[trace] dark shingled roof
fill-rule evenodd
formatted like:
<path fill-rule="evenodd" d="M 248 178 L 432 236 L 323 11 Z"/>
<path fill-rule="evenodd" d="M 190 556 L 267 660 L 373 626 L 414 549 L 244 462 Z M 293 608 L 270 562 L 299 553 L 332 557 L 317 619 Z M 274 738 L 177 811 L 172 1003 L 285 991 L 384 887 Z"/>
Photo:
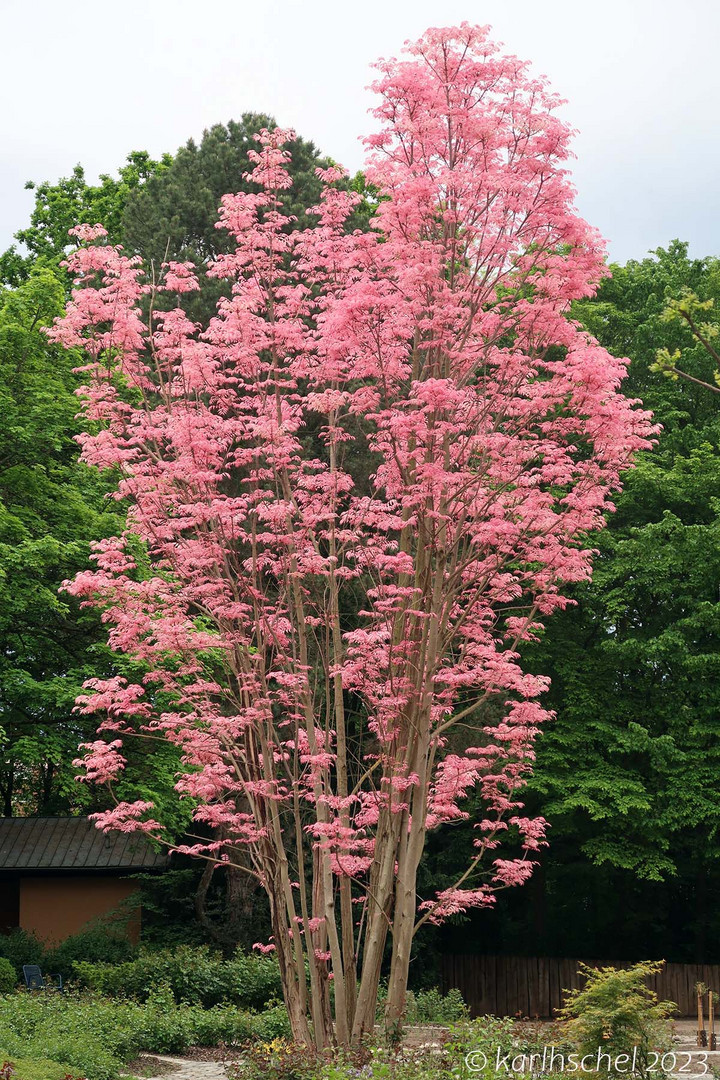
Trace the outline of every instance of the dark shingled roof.
<path fill-rule="evenodd" d="M 84 871 L 107 870 L 135 870 L 164 867 L 167 861 L 165 854 L 154 850 L 138 836 L 125 833 L 101 833 L 87 817 L 58 817 L 54 818 L 0 818 L 0 870 L 66 870 Z"/>

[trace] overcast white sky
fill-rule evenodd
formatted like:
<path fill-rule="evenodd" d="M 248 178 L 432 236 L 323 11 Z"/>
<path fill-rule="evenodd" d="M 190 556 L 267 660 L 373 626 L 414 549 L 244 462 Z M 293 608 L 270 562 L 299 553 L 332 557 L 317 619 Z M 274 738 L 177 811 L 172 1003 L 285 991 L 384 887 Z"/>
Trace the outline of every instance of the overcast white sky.
<path fill-rule="evenodd" d="M 171 151 L 206 127 L 252 110 L 270 112 L 352 170 L 363 164 L 358 137 L 369 130 L 369 64 L 379 56 L 396 54 L 405 39 L 417 37 L 428 26 L 451 25 L 464 20 L 489 24 L 508 50 L 531 62 L 569 102 L 564 114 L 579 131 L 574 172 L 580 210 L 608 238 L 613 259 L 636 258 L 676 237 L 690 241 L 693 255 L 720 254 L 718 175 L 720 171 L 720 1 L 711 0 L 361 0 L 0 0 L 0 67 L 1 97 L 0 251 L 27 221 L 33 198 L 23 188 L 25 180 L 58 179 L 80 161 L 91 179 L 117 168 L 130 150 Z"/>

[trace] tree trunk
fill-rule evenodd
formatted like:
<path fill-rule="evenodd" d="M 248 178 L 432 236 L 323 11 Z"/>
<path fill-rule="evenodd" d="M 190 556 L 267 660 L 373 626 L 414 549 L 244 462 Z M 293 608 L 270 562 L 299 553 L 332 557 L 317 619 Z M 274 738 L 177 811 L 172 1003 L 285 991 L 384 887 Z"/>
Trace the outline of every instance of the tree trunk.
<path fill-rule="evenodd" d="M 366 1035 L 372 1033 L 374 1028 L 378 989 L 384 952 L 390 921 L 392 906 L 398 827 L 397 818 L 404 816 L 384 810 L 379 821 L 376 839 L 376 859 L 371 872 L 367 900 L 367 930 L 364 945 L 362 971 L 351 1037 L 352 1045 L 359 1045 Z"/>
<path fill-rule="evenodd" d="M 274 893 L 271 886 L 267 891 L 271 909 L 271 917 L 285 1003 L 288 1014 L 293 1040 L 301 1045 L 314 1046 L 314 1041 L 308 1019 L 306 1003 L 301 992 L 292 944 L 289 934 L 289 928 L 279 906 L 283 904 L 283 890 Z"/>

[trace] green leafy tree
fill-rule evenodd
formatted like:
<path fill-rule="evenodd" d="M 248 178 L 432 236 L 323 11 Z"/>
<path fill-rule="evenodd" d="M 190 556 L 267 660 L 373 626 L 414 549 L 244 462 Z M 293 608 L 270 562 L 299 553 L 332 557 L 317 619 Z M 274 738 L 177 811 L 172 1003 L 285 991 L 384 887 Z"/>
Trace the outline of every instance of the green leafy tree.
<path fill-rule="evenodd" d="M 720 884 L 720 495 L 720 399 L 704 386 L 712 381 L 716 363 L 701 341 L 693 338 L 684 319 L 667 316 L 673 300 L 692 292 L 710 320 L 720 291 L 720 265 L 716 259 L 689 260 L 686 245 L 676 242 L 646 259 L 615 267 L 595 299 L 576 305 L 575 314 L 612 353 L 631 357 L 625 392 L 641 398 L 662 425 L 654 450 L 643 454 L 625 484 L 607 528 L 592 540 L 597 550 L 592 583 L 575 589 L 576 605 L 556 617 L 526 658 L 553 678 L 547 701 L 557 715 L 541 735 L 528 809 L 550 820 L 549 845 L 529 885 L 532 903 L 507 895 L 468 932 L 467 926 L 449 927 L 432 947 L 464 951 L 469 937 L 487 951 L 542 953 L 626 960 L 654 954 L 677 960 L 719 959 L 720 920 L 710 899 Z M 461 826 L 431 853 L 424 871 L 428 885 L 453 875 L 466 826 Z M 693 380 L 668 379 L 656 359 L 661 350 L 682 351 L 682 366 Z"/>
<path fill-rule="evenodd" d="M 680 347 L 671 352 L 666 346 L 658 350 L 654 369 L 675 380 L 680 379 L 720 394 L 720 355 L 716 340 L 720 334 L 720 321 L 714 296 L 703 300 L 691 289 L 683 286 L 680 296 L 669 298 L 662 316 L 664 321 L 681 325 L 685 330 L 690 348 L 700 344 L 716 365 L 712 383 L 691 374 L 685 367 L 685 349 Z"/>
<path fill-rule="evenodd" d="M 158 265 L 167 257 L 174 259 L 190 258 L 199 265 L 230 249 L 227 231 L 216 229 L 220 200 L 225 193 L 249 189 L 258 190 L 244 177 L 254 166 L 247 153 L 258 147 L 254 135 L 265 127 L 275 127 L 275 121 L 267 115 L 247 113 L 238 121 L 230 121 L 227 125 L 217 124 L 205 131 L 199 144 L 192 139 L 178 150 L 169 166 L 151 176 L 129 194 L 123 216 L 122 233 L 126 246 L 143 254 L 146 261 L 153 261 Z M 318 203 L 322 185 L 315 174 L 316 167 L 328 165 L 310 141 L 297 139 L 288 145 L 292 158 L 289 170 L 294 184 L 284 198 L 284 207 L 302 221 L 307 208 Z"/>
<path fill-rule="evenodd" d="M 72 759 L 87 727 L 72 716 L 74 698 L 82 682 L 102 660 L 91 651 L 100 638 L 100 628 L 94 615 L 80 611 L 75 601 L 58 591 L 62 582 L 88 564 L 89 542 L 120 529 L 123 518 L 116 505 L 104 498 L 107 485 L 77 460 L 77 400 L 73 393 L 78 381 L 71 368 L 77 359 L 48 342 L 42 330 L 64 307 L 64 283 L 51 269 L 35 267 L 19 287 L 0 293 L 0 409 L 4 420 L 0 431 L 0 723 L 6 735 L 0 768 L 0 794 L 3 812 L 51 812 L 83 800 L 72 780 Z"/>
<path fill-rule="evenodd" d="M 84 679 L 118 671 L 118 662 L 103 642 L 105 637 L 97 614 L 85 611 L 61 589 L 62 582 L 89 565 L 90 542 L 116 533 L 123 528 L 124 508 L 109 496 L 115 486 L 113 474 L 100 475 L 79 462 L 76 442 L 79 376 L 71 370 L 80 359 L 48 341 L 43 331 L 64 308 L 63 274 L 37 266 L 19 287 L 0 293 L 0 408 L 4 422 L 0 431 L 0 726 L 4 735 L 0 750 L 0 812 L 6 815 L 36 813 L 50 814 L 104 808 L 113 798 L 108 791 L 91 792 L 75 782 L 77 745 L 94 734 L 94 725 L 73 710 Z M 190 808 L 180 804 L 172 788 L 179 757 L 172 747 L 140 739 L 131 750 L 130 772 L 124 782 L 160 801 L 178 828 L 184 825 Z"/>
<path fill-rule="evenodd" d="M 88 184 L 83 167 L 77 164 L 71 175 L 54 182 L 35 183 L 29 180 L 25 187 L 35 192 L 35 201 L 29 225 L 15 233 L 15 240 L 22 245 L 22 252 L 14 244 L 0 258 L 0 281 L 10 285 L 17 285 L 28 278 L 37 265 L 57 266 L 70 246 L 68 230 L 81 222 L 102 223 L 115 242 L 123 242 L 123 219 L 129 196 L 143 187 L 150 177 L 161 175 L 171 166 L 172 158 L 168 153 L 156 162 L 144 150 L 130 153 L 116 176 L 102 173 L 97 184 Z"/>
<path fill-rule="evenodd" d="M 654 947 L 676 959 L 703 959 L 720 929 L 708 899 L 720 881 L 720 600 L 720 400 L 703 385 L 713 379 L 714 361 L 701 342 L 691 339 L 684 321 L 666 316 L 670 301 L 689 289 L 704 304 L 720 294 L 719 262 L 688 259 L 686 245 L 676 242 L 647 259 L 616 268 L 595 299 L 577 305 L 576 314 L 609 350 L 632 358 L 625 392 L 641 398 L 662 425 L 655 449 L 642 455 L 617 502 L 617 512 L 594 542 L 598 549 L 592 584 L 576 589 L 576 605 L 557 618 L 533 651 L 539 669 L 552 674 L 549 703 L 557 715 L 540 740 L 532 806 L 550 820 L 552 840 L 535 883 L 538 892 L 532 917 L 505 909 L 508 941 L 544 940 L 549 951 L 630 958 Z M 658 351 L 682 349 L 683 367 L 694 381 L 668 379 L 657 362 Z"/>
<path fill-rule="evenodd" d="M 716 798 L 720 772 L 720 402 L 702 387 L 666 380 L 654 364 L 658 348 L 673 348 L 684 328 L 664 316 L 668 299 L 688 286 L 710 300 L 720 285 L 716 261 L 688 261 L 685 245 L 676 244 L 652 258 L 616 269 L 597 300 L 578 305 L 578 314 L 609 350 L 630 354 L 629 392 L 641 396 L 663 426 L 655 451 L 644 454 L 618 500 L 618 510 L 599 539 L 593 583 L 577 591 L 578 604 L 552 625 L 538 650 L 554 675 L 550 696 L 558 717 L 543 736 L 534 784 L 557 831 L 573 830 L 586 856 L 656 879 L 675 873 L 683 860 L 719 858 L 720 807 Z M 713 362 L 700 343 L 684 352 L 688 371 L 704 381 Z"/>

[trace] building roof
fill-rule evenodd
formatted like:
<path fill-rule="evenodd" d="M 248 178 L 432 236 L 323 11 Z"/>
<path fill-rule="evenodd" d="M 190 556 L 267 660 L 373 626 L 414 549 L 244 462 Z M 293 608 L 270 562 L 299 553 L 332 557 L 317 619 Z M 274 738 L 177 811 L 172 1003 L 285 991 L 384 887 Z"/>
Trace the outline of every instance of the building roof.
<path fill-rule="evenodd" d="M 0 818 L 0 870 L 51 870 L 66 871 L 137 870 L 164 867 L 168 861 L 166 855 L 156 851 L 147 843 L 135 835 L 115 832 L 106 834 L 97 829 L 89 819 L 84 817 L 36 818 Z"/>

